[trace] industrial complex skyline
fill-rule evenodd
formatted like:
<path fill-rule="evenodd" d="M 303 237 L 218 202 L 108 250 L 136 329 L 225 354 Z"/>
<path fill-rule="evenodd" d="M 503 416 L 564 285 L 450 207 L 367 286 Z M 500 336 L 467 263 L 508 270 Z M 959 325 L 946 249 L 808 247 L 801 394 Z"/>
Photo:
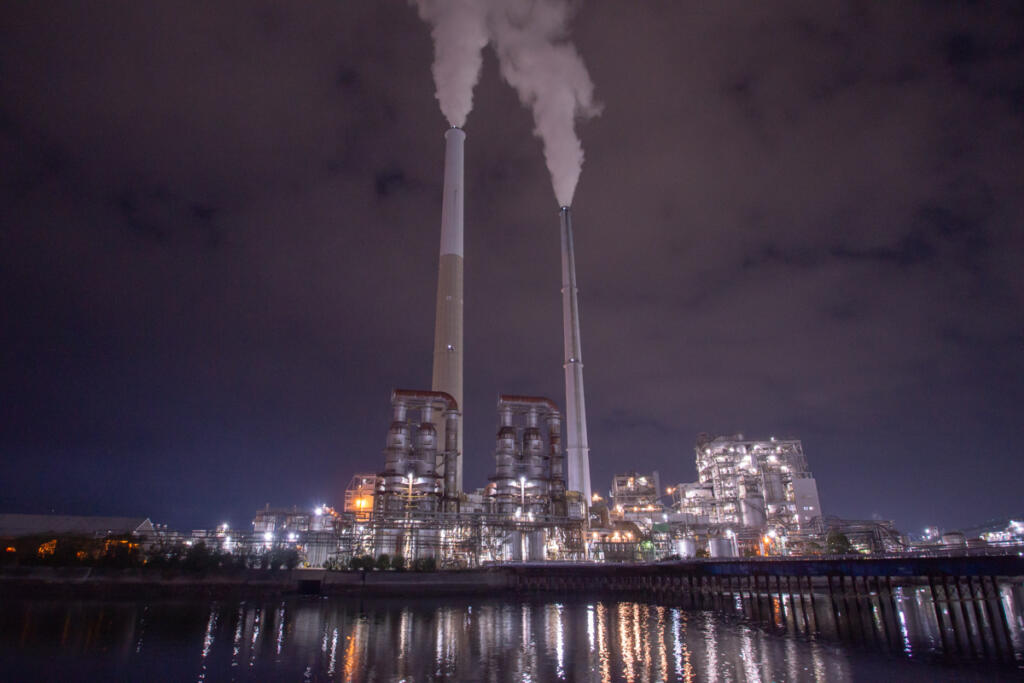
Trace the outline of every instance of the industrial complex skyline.
<path fill-rule="evenodd" d="M 483 487 L 494 469 L 498 394 L 552 397 L 564 412 L 571 356 L 563 337 L 559 211 L 531 116 L 504 82 L 488 49 L 465 128 L 465 231 L 447 248 L 440 227 L 446 123 L 434 102 L 430 35 L 411 6 L 397 1 L 291 6 L 269 3 L 163 8 L 116 2 L 88 9 L 68 2 L 4 7 L 0 26 L 0 154 L 12 161 L 0 170 L 0 289 L 8 327 L 0 342 L 5 409 L 0 420 L 0 511 L 142 515 L 183 528 L 247 522 L 258 507 L 341 503 L 351 475 L 382 470 L 392 389 L 439 389 L 437 354 L 458 353 L 462 448 L 458 491 Z M 573 16 L 571 37 L 592 75 L 602 114 L 578 127 L 587 157 L 572 206 L 587 373 L 587 406 L 582 448 L 589 446 L 590 487 L 603 494 L 616 473 L 660 471 L 662 483 L 696 482 L 694 443 L 700 433 L 798 439 L 815 475 L 804 505 L 844 517 L 891 519 L 910 532 L 928 523 L 953 527 L 1020 513 L 1020 406 L 1024 404 L 1024 280 L 1017 262 L 1024 251 L 1024 106 L 1019 85 L 1024 72 L 1019 9 L 929 4 L 854 8 L 836 3 L 718 4 L 714 9 L 630 3 L 630 8 L 589 3 Z M 442 274 L 465 285 L 464 314 L 448 343 L 440 319 L 439 236 Z M 774 514 L 771 492 L 759 491 L 762 513 Z"/>

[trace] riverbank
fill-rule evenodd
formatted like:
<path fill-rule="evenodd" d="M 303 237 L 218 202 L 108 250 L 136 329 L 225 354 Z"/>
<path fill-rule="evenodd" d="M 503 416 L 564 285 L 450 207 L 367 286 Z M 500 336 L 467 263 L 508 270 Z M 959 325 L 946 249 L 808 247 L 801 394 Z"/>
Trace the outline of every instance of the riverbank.
<path fill-rule="evenodd" d="M 365 594 L 418 597 L 428 595 L 459 594 L 485 594 L 510 589 L 509 575 L 501 569 L 486 569 L 426 572 L 378 571 L 329 571 L 321 569 L 267 570 L 245 570 L 229 573 L 198 573 L 160 569 L 113 569 L 78 567 L 23 567 L 0 569 L 0 597 L 96 598 L 100 599 L 174 597 L 249 597 L 294 594 Z"/>
<path fill-rule="evenodd" d="M 762 560 L 738 559 L 677 561 L 648 564 L 541 563 L 510 564 L 474 569 L 434 571 L 405 571 L 298 569 L 263 570 L 251 569 L 200 572 L 166 568 L 0 567 L 0 597 L 138 598 L 192 596 L 213 597 L 300 594 L 356 594 L 413 597 L 453 594 L 476 595 L 509 591 L 546 592 L 641 592 L 656 595 L 726 595 L 736 592 L 769 594 L 782 592 L 783 584 L 796 590 L 878 593 L 883 581 L 890 590 L 893 585 L 928 585 L 941 592 L 956 590 L 994 594 L 1002 584 L 1019 591 L 1024 580 L 1024 556 L 1010 555 L 1001 557 L 796 559 Z"/>

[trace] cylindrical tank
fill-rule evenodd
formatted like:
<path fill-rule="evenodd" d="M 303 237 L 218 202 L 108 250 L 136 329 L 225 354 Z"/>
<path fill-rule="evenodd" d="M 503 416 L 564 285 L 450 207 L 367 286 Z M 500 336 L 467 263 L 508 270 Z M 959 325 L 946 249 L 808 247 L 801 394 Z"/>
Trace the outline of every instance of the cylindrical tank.
<path fill-rule="evenodd" d="M 515 457 L 515 428 L 511 426 L 503 426 L 499 429 L 497 437 L 496 460 L 496 477 L 512 479 L 516 476 L 514 465 Z"/>
<path fill-rule="evenodd" d="M 681 558 L 690 559 L 696 557 L 696 540 L 691 537 L 687 537 L 675 540 L 675 551 Z"/>
<path fill-rule="evenodd" d="M 710 558 L 728 558 L 734 556 L 732 539 L 726 537 L 712 537 L 708 539 L 709 552 Z"/>
<path fill-rule="evenodd" d="M 414 452 L 416 474 L 427 477 L 434 475 L 436 464 L 437 442 L 437 435 L 435 426 L 430 421 L 423 421 L 417 431 Z"/>
<path fill-rule="evenodd" d="M 523 539 L 522 532 L 518 531 L 514 531 L 509 534 L 507 543 L 506 556 L 510 561 L 523 561 Z"/>
<path fill-rule="evenodd" d="M 456 452 L 458 448 L 458 414 L 455 410 L 450 410 L 445 413 L 445 450 L 451 452 Z"/>
<path fill-rule="evenodd" d="M 561 449 L 561 425 L 558 413 L 547 415 L 547 424 L 549 444 L 550 470 L 550 475 L 552 480 L 560 480 L 564 481 L 564 459 Z"/>
<path fill-rule="evenodd" d="M 529 532 L 528 537 L 528 556 L 530 561 L 543 561 L 546 559 L 545 538 L 545 533 L 542 529 Z"/>
<path fill-rule="evenodd" d="M 524 458 L 539 458 L 544 456 L 544 447 L 539 428 L 535 427 L 526 427 L 523 433 L 523 454 Z"/>

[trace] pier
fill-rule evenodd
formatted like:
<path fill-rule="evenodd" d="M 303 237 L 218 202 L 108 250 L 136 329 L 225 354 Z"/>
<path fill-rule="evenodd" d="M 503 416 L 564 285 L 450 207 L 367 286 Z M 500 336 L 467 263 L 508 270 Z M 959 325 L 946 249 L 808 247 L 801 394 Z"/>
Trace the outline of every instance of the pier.
<path fill-rule="evenodd" d="M 944 653 L 960 656 L 1024 661 L 1024 556 L 1004 556 L 807 559 L 735 559 L 611 565 L 557 564 L 505 565 L 511 587 L 522 593 L 620 593 L 633 599 L 640 597 L 659 602 L 677 603 L 691 609 L 709 609 L 733 613 L 758 623 L 796 633 L 865 642 L 900 650 L 910 628 L 926 633 Z"/>

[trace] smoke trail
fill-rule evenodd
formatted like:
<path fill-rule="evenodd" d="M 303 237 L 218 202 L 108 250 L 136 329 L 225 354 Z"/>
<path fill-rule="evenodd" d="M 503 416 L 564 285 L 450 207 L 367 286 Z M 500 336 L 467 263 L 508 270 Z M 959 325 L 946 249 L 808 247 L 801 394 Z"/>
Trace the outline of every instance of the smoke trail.
<path fill-rule="evenodd" d="M 535 124 L 534 132 L 543 140 L 545 160 L 551 176 L 555 194 L 560 206 L 571 205 L 583 162 L 583 150 L 575 129 L 576 116 L 589 118 L 600 113 L 600 105 L 594 101 L 592 81 L 575 47 L 565 40 L 570 13 L 567 0 L 488 0 L 491 10 L 489 20 L 490 32 L 499 59 L 501 75 L 517 92 L 522 104 L 532 106 Z"/>
<path fill-rule="evenodd" d="M 420 17 L 431 24 L 435 55 L 432 69 L 436 87 L 436 95 L 442 112 L 452 126 L 463 127 L 472 106 L 473 88 L 478 80 L 482 62 L 482 50 L 488 43 L 486 20 L 487 3 L 483 0 L 413 0 L 418 8 Z"/>

